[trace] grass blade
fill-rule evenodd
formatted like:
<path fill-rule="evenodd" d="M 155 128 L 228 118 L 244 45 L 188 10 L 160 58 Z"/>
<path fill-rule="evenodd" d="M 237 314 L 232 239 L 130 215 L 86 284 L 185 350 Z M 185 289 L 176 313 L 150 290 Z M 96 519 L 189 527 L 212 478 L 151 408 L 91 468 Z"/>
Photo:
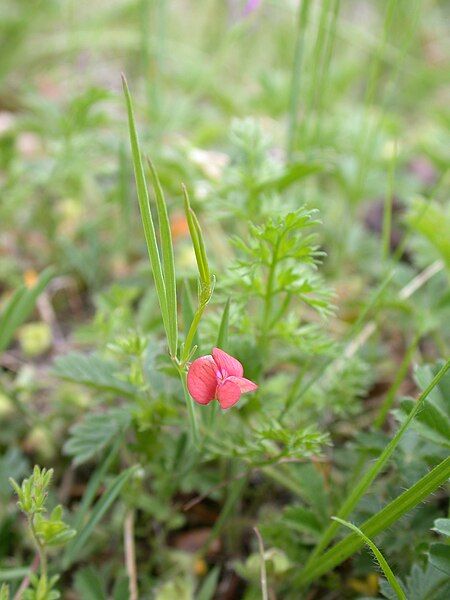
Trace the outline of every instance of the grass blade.
<path fill-rule="evenodd" d="M 99 467 L 93 474 L 90 479 L 80 505 L 78 509 L 76 518 L 73 524 L 73 528 L 78 531 L 80 531 L 86 515 L 94 499 L 98 489 L 118 452 L 123 441 L 124 435 L 119 436 L 106 457 Z"/>
<path fill-rule="evenodd" d="M 264 545 L 262 537 L 257 527 L 254 527 L 254 531 L 257 537 L 258 541 L 258 545 L 260 557 L 261 566 L 260 567 L 260 578 L 262 598 L 264 600 L 268 600 L 267 576 L 265 558 Z"/>
<path fill-rule="evenodd" d="M 332 517 L 333 520 L 354 531 L 364 542 L 368 546 L 375 556 L 389 583 L 399 599 L 400 600 L 407 600 L 406 596 L 396 578 L 389 565 L 381 552 L 373 542 L 357 527 L 353 524 L 336 517 Z"/>
<path fill-rule="evenodd" d="M 298 17 L 296 27 L 296 38 L 293 63 L 289 107 L 288 129 L 287 136 L 287 156 L 289 161 L 291 160 L 296 141 L 298 126 L 298 105 L 300 94 L 302 65 L 304 52 L 305 36 L 310 6 L 310 0 L 304 0 L 298 8 Z"/>
<path fill-rule="evenodd" d="M 450 367 L 450 360 L 448 360 L 433 379 L 417 400 L 416 404 L 395 435 L 387 445 L 371 468 L 365 473 L 344 502 L 337 514 L 339 518 L 344 519 L 350 514 L 370 485 L 386 464 L 395 449 L 414 418 L 421 409 L 425 400 L 434 387 L 438 384 Z M 315 549 L 311 555 L 305 566 L 305 572 L 309 569 L 312 563 L 319 554 L 323 551 L 334 536 L 338 526 L 337 522 L 333 522 L 325 531 Z"/>
<path fill-rule="evenodd" d="M 36 283 L 31 289 L 24 286 L 20 287 L 13 295 L 0 317 L 0 352 L 3 352 L 9 344 L 16 329 L 26 320 L 33 310 L 37 299 L 53 277 L 54 271 L 51 267 L 44 270 Z"/>
<path fill-rule="evenodd" d="M 202 286 L 210 286 L 211 282 L 211 277 L 205 247 L 201 230 L 197 217 L 191 207 L 187 189 L 183 184 L 184 203 L 185 213 L 196 258 L 200 279 Z"/>
<path fill-rule="evenodd" d="M 204 581 L 196 596 L 196 600 L 212 600 L 214 597 L 220 573 L 220 568 L 216 567 L 209 572 Z"/>
<path fill-rule="evenodd" d="M 170 222 L 168 215 L 167 207 L 158 175 L 152 162 L 148 160 L 156 201 L 160 231 L 162 263 L 165 285 L 169 329 L 168 336 L 169 350 L 172 357 L 176 357 L 177 352 L 178 338 L 177 305 L 176 278 L 173 246 L 171 233 Z"/>
<path fill-rule="evenodd" d="M 131 467 L 123 472 L 111 482 L 100 499 L 96 504 L 88 521 L 84 527 L 74 539 L 74 542 L 68 550 L 64 558 L 64 569 L 66 569 L 72 564 L 83 547 L 93 532 L 96 526 L 114 502 L 129 479 L 136 469 L 136 467 Z"/>
<path fill-rule="evenodd" d="M 123 89 L 127 106 L 129 133 L 138 199 L 146 242 L 160 307 L 164 326 L 169 341 L 169 330 L 170 332 L 166 292 L 166 288 L 163 276 L 162 268 L 156 236 L 150 205 L 149 197 L 137 133 L 131 97 L 125 77 L 122 76 Z"/>
<path fill-rule="evenodd" d="M 217 339 L 216 346 L 222 349 L 226 348 L 228 344 L 229 326 L 230 297 L 228 298 L 222 316 L 219 328 L 218 338 Z"/>
<path fill-rule="evenodd" d="M 446 458 L 431 471 L 410 488 L 365 522 L 359 527 L 367 537 L 372 538 L 389 527 L 434 492 L 450 478 L 450 458 Z M 335 568 L 362 547 L 364 543 L 358 535 L 354 533 L 338 543 L 325 553 L 311 562 L 308 567 L 303 569 L 296 578 L 296 582 L 301 585 L 306 584 Z"/>

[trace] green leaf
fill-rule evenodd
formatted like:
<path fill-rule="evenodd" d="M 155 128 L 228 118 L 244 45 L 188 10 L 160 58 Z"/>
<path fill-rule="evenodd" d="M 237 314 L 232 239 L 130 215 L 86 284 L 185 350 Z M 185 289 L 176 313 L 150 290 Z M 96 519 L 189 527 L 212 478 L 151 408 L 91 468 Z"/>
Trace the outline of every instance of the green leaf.
<path fill-rule="evenodd" d="M 137 467 L 133 466 L 120 474 L 110 483 L 102 496 L 95 505 L 88 521 L 74 539 L 72 544 L 67 547 L 63 562 L 66 570 L 72 564 L 93 533 L 96 526 L 116 500 L 123 488 L 130 478 L 135 472 Z"/>
<path fill-rule="evenodd" d="M 443 572 L 450 576 L 450 545 L 443 543 L 433 543 L 430 548 L 429 555 L 429 559 L 431 564 L 438 569 Z"/>
<path fill-rule="evenodd" d="M 220 574 L 220 570 L 218 567 L 214 567 L 208 574 L 205 578 L 199 590 L 196 595 L 196 600 L 213 600 L 216 589 L 218 580 Z"/>
<path fill-rule="evenodd" d="M 282 520 L 290 527 L 301 532 L 308 532 L 317 538 L 323 528 L 321 519 L 312 511 L 301 506 L 289 506 L 284 512 Z"/>
<path fill-rule="evenodd" d="M 223 311 L 218 334 L 216 345 L 217 347 L 222 349 L 226 349 L 228 344 L 229 330 L 229 322 L 230 302 L 230 298 L 228 298 Z"/>
<path fill-rule="evenodd" d="M 258 193 L 273 191 L 280 192 L 304 178 L 320 171 L 324 168 L 320 164 L 316 163 L 295 162 L 288 166 L 282 174 L 267 178 L 255 184 L 251 189 L 252 192 L 260 194 Z"/>
<path fill-rule="evenodd" d="M 79 505 L 73 525 L 74 525 L 75 530 L 79 531 L 84 523 L 86 515 L 96 495 L 99 488 L 118 453 L 123 442 L 124 437 L 124 433 L 118 436 L 107 456 L 96 470 L 90 477 L 80 505 Z"/>
<path fill-rule="evenodd" d="M 408 600 L 447 600 L 450 596 L 450 583 L 448 577 L 429 563 L 423 570 L 419 565 L 415 564 L 412 568 L 410 574 L 406 579 L 408 594 Z"/>
<path fill-rule="evenodd" d="M 0 353 L 4 351 L 10 343 L 15 331 L 29 316 L 33 310 L 37 299 L 53 277 L 55 272 L 51 267 L 42 272 L 36 284 L 31 288 L 22 285 L 13 295 L 0 316 Z"/>
<path fill-rule="evenodd" d="M 431 392 L 425 401 L 423 408 L 417 416 L 412 426 L 417 433 L 431 442 L 438 444 L 448 449 L 450 448 L 450 403 L 448 399 L 450 398 L 450 374 L 449 372 Z M 437 371 L 443 365 L 442 361 L 433 366 L 429 365 L 422 365 L 417 367 L 415 371 L 415 378 L 421 389 L 425 389 L 429 385 Z M 393 412 L 403 422 L 407 415 L 414 406 L 414 401 L 410 399 L 404 399 L 401 404 L 400 410 Z"/>
<path fill-rule="evenodd" d="M 410 488 L 361 525 L 360 529 L 367 537 L 372 538 L 389 527 L 425 499 L 447 481 L 450 476 L 450 458 L 447 458 Z M 297 584 L 306 584 L 335 568 L 362 547 L 364 543 L 358 535 L 354 533 L 338 543 L 322 555 L 314 559 L 309 565 L 308 569 L 302 570 L 296 578 Z"/>
<path fill-rule="evenodd" d="M 374 543 L 357 527 L 353 524 L 333 516 L 332 519 L 344 526 L 348 527 L 356 533 L 370 549 L 373 553 L 393 590 L 395 591 L 397 597 L 401 600 L 407 600 L 403 590 L 383 555 Z"/>
<path fill-rule="evenodd" d="M 450 518 L 439 518 L 434 521 L 434 526 L 432 530 L 442 534 L 448 537 L 450 536 Z"/>
<path fill-rule="evenodd" d="M 0 581 L 13 581 L 22 579 L 27 576 L 30 571 L 30 567 L 16 567 L 18 568 L 0 569 Z"/>
<path fill-rule="evenodd" d="M 21 479 L 29 470 L 29 465 L 26 459 L 22 453 L 18 448 L 9 448 L 5 454 L 0 459 L 0 497 L 6 501 L 11 495 L 12 491 L 8 484 L 9 478 L 17 480 Z"/>
<path fill-rule="evenodd" d="M 138 199 L 146 242 L 161 312 L 164 326 L 168 340 L 170 337 L 170 324 L 166 292 L 166 285 L 164 281 L 162 268 L 153 220 L 151 212 L 149 197 L 138 138 L 137 133 L 131 97 L 125 77 L 122 75 L 122 80 L 127 109 L 130 141 L 131 146 Z"/>
<path fill-rule="evenodd" d="M 112 600 L 129 600 L 129 580 L 127 576 L 123 575 L 118 577 L 115 582 L 112 596 Z"/>
<path fill-rule="evenodd" d="M 88 414 L 82 422 L 75 425 L 70 429 L 70 437 L 64 446 L 64 453 L 72 457 L 75 465 L 81 464 L 85 462 L 104 451 L 118 435 L 128 427 L 131 421 L 130 411 L 125 408 L 113 408 L 103 413 L 97 414 Z"/>
<path fill-rule="evenodd" d="M 93 354 L 89 355 L 76 352 L 72 352 L 56 358 L 54 362 L 54 370 L 55 374 L 65 380 L 85 385 L 101 391 L 110 392 L 129 397 L 134 397 L 137 393 L 137 389 L 127 382 L 120 379 L 113 374 L 117 369 L 114 363 L 109 362 L 102 359 Z"/>
<path fill-rule="evenodd" d="M 37 514 L 34 520 L 34 524 L 36 535 L 44 546 L 59 546 L 65 544 L 76 535 L 76 531 L 70 528 L 67 524 L 62 521 L 62 506 L 58 505 L 53 510 L 49 518 L 43 517 L 42 514 Z"/>
<path fill-rule="evenodd" d="M 177 305 L 176 278 L 173 246 L 169 219 L 165 200 L 162 188 L 156 171 L 153 163 L 149 160 L 149 165 L 156 201 L 160 232 L 162 256 L 162 263 L 166 294 L 167 309 L 169 322 L 168 340 L 169 350 L 172 357 L 176 357 L 178 342 Z"/>
<path fill-rule="evenodd" d="M 208 290 L 210 290 L 212 281 L 202 233 L 198 220 L 191 206 L 187 189 L 184 185 L 182 186 L 184 197 L 184 205 L 185 213 L 196 258 L 200 278 L 201 288 L 205 290 L 206 295 Z"/>
<path fill-rule="evenodd" d="M 89 566 L 80 570 L 75 574 L 74 585 L 76 591 L 80 598 L 84 600 L 107 600 L 107 595 L 105 589 L 104 582 L 98 570 L 93 567 Z"/>
<path fill-rule="evenodd" d="M 435 201 L 428 199 L 417 198 L 414 203 L 408 217 L 409 222 L 412 228 L 418 232 L 430 242 L 440 254 L 448 267 L 450 267 L 450 237 L 448 232 L 450 231 L 450 213 L 445 211 L 445 207 L 441 206 Z"/>

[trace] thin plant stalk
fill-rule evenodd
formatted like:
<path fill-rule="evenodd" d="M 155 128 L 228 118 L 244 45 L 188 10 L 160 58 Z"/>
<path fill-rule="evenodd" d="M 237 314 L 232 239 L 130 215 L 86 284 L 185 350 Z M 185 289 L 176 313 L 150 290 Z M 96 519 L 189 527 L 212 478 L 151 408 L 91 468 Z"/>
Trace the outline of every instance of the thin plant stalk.
<path fill-rule="evenodd" d="M 398 391 L 406 375 L 413 356 L 417 348 L 420 338 L 420 334 L 417 334 L 409 346 L 398 369 L 394 380 L 385 397 L 372 426 L 376 429 L 380 429 L 383 425 L 389 412 L 391 409 Z"/>
<path fill-rule="evenodd" d="M 264 545 L 262 537 L 257 527 L 253 528 L 258 540 L 258 545 L 260 557 L 260 578 L 261 586 L 262 600 L 268 600 L 267 575 L 265 559 Z"/>
<path fill-rule="evenodd" d="M 387 190 L 385 198 L 383 215 L 382 238 L 382 256 L 384 260 L 388 259 L 390 253 L 391 239 L 392 218 L 395 172 L 398 149 L 397 151 L 397 142 L 394 142 L 394 150 L 390 161 Z"/>
<path fill-rule="evenodd" d="M 396 594 L 399 600 L 407 600 L 406 596 L 395 576 L 393 572 L 382 553 L 372 541 L 372 540 L 365 535 L 358 527 L 351 523 L 336 517 L 332 517 L 333 520 L 355 532 L 371 550 L 376 558 L 389 583 Z"/>
<path fill-rule="evenodd" d="M 292 74 L 289 108 L 287 139 L 287 152 L 288 160 L 291 160 L 295 144 L 298 127 L 298 109 L 301 87 L 301 74 L 304 50 L 306 29 L 310 7 L 310 0 L 304 0 L 299 6 L 297 23 L 296 36 Z"/>

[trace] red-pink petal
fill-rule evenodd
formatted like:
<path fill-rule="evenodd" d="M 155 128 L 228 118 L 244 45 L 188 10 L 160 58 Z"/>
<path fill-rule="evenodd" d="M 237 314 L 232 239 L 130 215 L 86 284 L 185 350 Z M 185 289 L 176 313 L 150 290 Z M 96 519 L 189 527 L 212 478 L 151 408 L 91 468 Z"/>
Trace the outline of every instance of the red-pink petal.
<path fill-rule="evenodd" d="M 195 401 L 200 404 L 205 405 L 212 401 L 215 397 L 217 385 L 216 371 L 217 369 L 214 361 L 211 355 L 207 355 L 197 359 L 190 365 L 187 376 L 187 385 L 190 394 Z"/>
<path fill-rule="evenodd" d="M 259 386 L 250 380 L 242 377 L 236 377 L 232 376 L 227 379 L 235 383 L 239 386 L 241 393 L 244 393 L 253 391 L 257 389 L 258 387 Z"/>
<path fill-rule="evenodd" d="M 243 366 L 239 361 L 222 350 L 218 348 L 213 348 L 212 354 L 214 360 L 222 374 L 226 377 L 230 376 L 241 377 L 243 376 Z"/>
<path fill-rule="evenodd" d="M 222 409 L 227 409 L 237 403 L 241 395 L 241 391 L 239 385 L 235 382 L 227 379 L 217 387 L 217 398 Z"/>

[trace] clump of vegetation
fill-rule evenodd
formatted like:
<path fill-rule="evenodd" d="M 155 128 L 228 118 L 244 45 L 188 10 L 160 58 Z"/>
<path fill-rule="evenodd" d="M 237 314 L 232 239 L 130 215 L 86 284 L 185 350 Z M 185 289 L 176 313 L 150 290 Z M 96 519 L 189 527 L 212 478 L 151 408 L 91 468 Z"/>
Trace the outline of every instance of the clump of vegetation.
<path fill-rule="evenodd" d="M 427 0 L 372 2 L 213 2 L 122 0 L 79 5 L 6 0 L 0 11 L 0 38 L 5 49 L 0 72 L 0 223 L 0 599 L 171 600 L 395 598 L 446 600 L 450 594 L 448 494 L 450 422 L 449 300 L 448 111 L 443 92 L 446 72 L 444 4 Z"/>

